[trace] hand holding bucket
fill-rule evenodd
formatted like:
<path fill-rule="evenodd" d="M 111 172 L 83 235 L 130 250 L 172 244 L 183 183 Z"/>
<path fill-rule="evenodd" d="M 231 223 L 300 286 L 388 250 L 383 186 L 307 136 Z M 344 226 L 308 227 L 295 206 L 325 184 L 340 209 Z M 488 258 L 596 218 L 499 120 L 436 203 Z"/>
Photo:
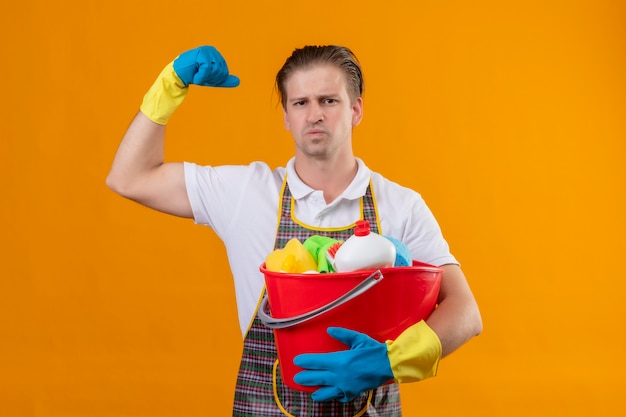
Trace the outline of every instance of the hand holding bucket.
<path fill-rule="evenodd" d="M 339 327 L 363 333 L 380 342 L 396 339 L 404 330 L 427 318 L 435 307 L 439 291 L 442 269 L 431 265 L 413 261 L 413 266 L 330 274 L 288 274 L 269 271 L 262 265 L 260 269 L 264 273 L 268 296 L 262 303 L 259 313 L 260 320 L 274 331 L 282 378 L 287 387 L 313 393 L 318 387 L 300 385 L 293 380 L 294 376 L 303 369 L 293 364 L 294 357 L 304 353 L 325 353 L 346 350 L 347 345 L 327 335 L 327 327 Z M 268 303 L 271 308 L 271 315 L 266 312 Z"/>

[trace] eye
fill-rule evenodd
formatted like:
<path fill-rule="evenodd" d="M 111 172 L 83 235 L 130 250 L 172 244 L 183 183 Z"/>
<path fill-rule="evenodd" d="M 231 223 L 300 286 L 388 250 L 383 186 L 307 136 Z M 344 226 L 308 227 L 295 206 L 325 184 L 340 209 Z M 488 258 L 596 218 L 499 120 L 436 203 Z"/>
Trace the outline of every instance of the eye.
<path fill-rule="evenodd" d="M 293 106 L 295 107 L 299 107 L 305 105 L 306 103 L 306 101 L 305 100 L 301 100 L 299 101 L 293 102 Z"/>
<path fill-rule="evenodd" d="M 338 101 L 336 99 L 332 98 L 327 98 L 323 100 L 323 103 L 326 104 L 334 104 Z"/>

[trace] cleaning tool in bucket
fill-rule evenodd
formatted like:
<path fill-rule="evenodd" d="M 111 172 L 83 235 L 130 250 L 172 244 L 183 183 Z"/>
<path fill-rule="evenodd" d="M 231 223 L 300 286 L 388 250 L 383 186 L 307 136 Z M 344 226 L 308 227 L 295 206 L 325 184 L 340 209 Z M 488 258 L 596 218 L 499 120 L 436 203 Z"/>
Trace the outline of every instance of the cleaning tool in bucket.
<path fill-rule="evenodd" d="M 396 251 L 396 256 L 394 266 L 410 266 L 412 263 L 412 256 L 410 251 L 408 247 L 404 243 L 399 240 L 389 236 L 383 236 L 387 239 L 394 244 Z"/>
<path fill-rule="evenodd" d="M 287 242 L 284 248 L 275 250 L 269 254 L 266 258 L 265 264 L 268 270 L 292 273 L 317 272 L 317 262 L 298 239 L 294 238 Z"/>
<path fill-rule="evenodd" d="M 303 243 L 304 248 L 310 253 L 317 262 L 317 271 L 321 273 L 330 273 L 335 271 L 332 265 L 332 259 L 327 256 L 329 250 L 337 245 L 339 245 L 343 242 L 326 236 L 314 235 L 306 239 Z"/>
<path fill-rule="evenodd" d="M 396 258 L 396 250 L 395 246 L 391 241 L 376 233 L 370 231 L 370 225 L 368 221 L 364 220 L 358 220 L 353 235 L 348 238 L 344 243 L 339 246 L 334 255 L 334 260 L 333 264 L 334 268 L 337 272 L 346 272 L 369 269 L 384 268 L 393 266 Z"/>
<path fill-rule="evenodd" d="M 285 384 L 300 391 L 313 392 L 317 388 L 298 384 L 292 379 L 302 368 L 294 365 L 293 360 L 297 355 L 305 353 L 325 353 L 346 350 L 346 345 L 327 334 L 328 327 L 339 327 L 363 333 L 380 342 L 394 340 L 406 329 L 428 317 L 435 308 L 439 292 L 442 269 L 413 260 L 413 266 L 328 274 L 288 274 L 267 270 L 263 264 L 260 269 L 265 277 L 267 293 L 259 308 L 258 314 L 261 321 L 274 330 L 275 339 L 282 378 Z M 266 311 L 269 305 L 271 312 Z"/>

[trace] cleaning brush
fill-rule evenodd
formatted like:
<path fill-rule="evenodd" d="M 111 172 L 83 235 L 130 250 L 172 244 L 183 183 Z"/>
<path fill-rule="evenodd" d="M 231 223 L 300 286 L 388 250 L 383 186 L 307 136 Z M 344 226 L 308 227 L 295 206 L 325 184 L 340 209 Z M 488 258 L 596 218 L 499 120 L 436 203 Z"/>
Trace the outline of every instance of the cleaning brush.
<path fill-rule="evenodd" d="M 340 241 L 335 243 L 328 248 L 326 252 L 326 257 L 330 265 L 330 267 L 331 265 L 334 271 L 334 267 L 335 255 L 336 253 L 343 243 L 343 242 Z"/>

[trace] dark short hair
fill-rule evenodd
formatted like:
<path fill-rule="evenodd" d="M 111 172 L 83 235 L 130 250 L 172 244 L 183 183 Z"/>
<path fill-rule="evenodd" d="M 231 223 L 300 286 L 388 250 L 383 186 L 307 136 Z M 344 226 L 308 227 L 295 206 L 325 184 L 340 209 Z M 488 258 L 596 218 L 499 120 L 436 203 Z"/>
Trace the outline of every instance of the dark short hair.
<path fill-rule="evenodd" d="M 285 108 L 287 97 L 285 84 L 290 75 L 294 72 L 300 69 L 310 68 L 311 66 L 319 64 L 330 64 L 335 66 L 343 71 L 346 77 L 348 94 L 352 100 L 362 96 L 364 88 L 364 82 L 360 64 L 354 53 L 346 47 L 331 45 L 323 46 L 306 46 L 295 49 L 290 57 L 289 56 L 276 76 L 276 86 L 282 106 Z"/>

